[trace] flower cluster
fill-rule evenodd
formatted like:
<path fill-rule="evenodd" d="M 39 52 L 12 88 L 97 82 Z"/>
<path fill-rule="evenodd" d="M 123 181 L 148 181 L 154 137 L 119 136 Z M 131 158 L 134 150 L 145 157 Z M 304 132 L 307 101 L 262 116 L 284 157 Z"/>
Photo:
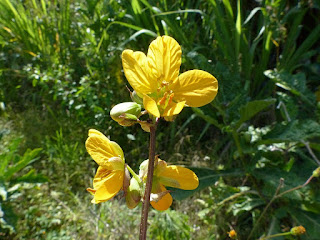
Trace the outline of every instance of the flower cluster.
<path fill-rule="evenodd" d="M 91 129 L 89 131 L 89 136 L 86 142 L 87 151 L 99 166 L 93 181 L 93 188 L 87 188 L 87 191 L 91 193 L 94 197 L 92 201 L 94 203 L 100 203 L 111 199 L 122 189 L 126 194 L 126 200 L 128 208 L 134 208 L 140 201 L 142 196 L 143 184 L 147 177 L 148 159 L 141 163 L 139 176 L 134 173 L 130 167 L 126 165 L 122 149 L 120 147 L 117 143 L 110 141 L 107 137 L 97 130 Z M 165 187 L 165 186 L 187 190 L 192 190 L 197 188 L 199 183 L 197 176 L 194 172 L 181 166 L 169 165 L 163 160 L 157 159 L 155 168 L 152 188 L 151 205 L 158 210 L 166 210 L 172 205 L 172 197 Z M 134 177 L 130 180 L 125 172 L 129 170 Z M 130 185 L 125 183 L 130 181 Z"/>
<path fill-rule="evenodd" d="M 162 36 L 154 40 L 150 45 L 147 55 L 139 51 L 125 50 L 122 54 L 122 60 L 124 72 L 127 79 L 134 91 L 130 93 L 133 102 L 120 103 L 113 107 L 110 113 L 111 118 L 123 126 L 131 126 L 137 123 L 141 125 L 142 129 L 148 132 L 155 123 L 161 117 L 168 121 L 172 121 L 182 110 L 185 106 L 194 107 L 200 107 L 209 103 L 215 98 L 218 88 L 218 82 L 210 73 L 200 70 L 190 70 L 179 75 L 181 60 L 181 47 L 174 39 L 168 36 Z M 92 203 L 101 203 L 114 197 L 119 191 L 123 190 L 128 208 L 135 208 L 143 199 L 148 175 L 147 171 L 150 160 L 143 161 L 140 166 L 139 176 L 125 163 L 124 154 L 120 146 L 98 131 L 91 128 L 86 144 L 87 151 L 99 166 L 93 181 L 93 188 L 86 188 L 93 196 Z M 181 166 L 169 165 L 163 160 L 155 158 L 153 177 L 150 199 L 151 205 L 156 209 L 161 211 L 169 208 L 172 203 L 172 197 L 167 187 L 189 190 L 197 189 L 199 182 L 198 178 L 194 172 Z M 147 113 L 149 117 L 146 121 L 139 118 Z"/>

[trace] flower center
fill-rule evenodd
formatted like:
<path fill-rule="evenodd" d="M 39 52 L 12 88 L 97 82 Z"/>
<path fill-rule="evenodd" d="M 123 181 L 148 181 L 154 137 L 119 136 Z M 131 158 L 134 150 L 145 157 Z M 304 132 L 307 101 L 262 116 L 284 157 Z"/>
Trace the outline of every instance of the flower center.
<path fill-rule="evenodd" d="M 168 104 L 169 106 L 172 102 L 174 97 L 174 94 L 172 90 L 169 90 L 168 86 L 170 85 L 170 82 L 164 81 L 162 81 L 159 86 L 156 93 L 154 94 L 157 105 L 161 113 L 162 112 L 167 108 Z"/>

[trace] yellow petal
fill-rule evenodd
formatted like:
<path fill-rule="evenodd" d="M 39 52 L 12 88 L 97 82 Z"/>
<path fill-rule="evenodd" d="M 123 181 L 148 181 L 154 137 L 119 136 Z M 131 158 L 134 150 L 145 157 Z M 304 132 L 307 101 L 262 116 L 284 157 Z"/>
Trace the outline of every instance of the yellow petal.
<path fill-rule="evenodd" d="M 100 134 L 97 133 L 93 131 L 89 131 L 89 136 L 87 140 L 86 141 L 86 148 L 88 152 L 94 160 L 99 166 L 103 166 L 107 167 L 108 165 L 108 159 L 112 158 L 113 157 L 119 157 L 119 154 L 123 159 L 123 152 L 119 150 L 120 147 L 115 145 L 115 142 L 111 143 L 111 141 L 104 135 L 102 133 Z"/>
<path fill-rule="evenodd" d="M 166 186 L 183 189 L 186 190 L 192 190 L 197 188 L 199 184 L 199 182 L 198 178 L 194 172 L 189 169 L 183 167 L 177 166 L 171 165 L 173 166 L 167 166 L 165 170 L 161 172 L 161 174 L 158 178 L 160 183 Z"/>
<path fill-rule="evenodd" d="M 167 117 L 176 115 L 180 113 L 184 107 L 185 105 L 185 101 L 181 101 L 183 102 L 179 102 L 177 103 L 171 102 L 166 108 L 162 115 L 162 116 Z"/>
<path fill-rule="evenodd" d="M 156 117 L 160 117 L 160 113 L 158 107 L 156 103 L 153 99 L 146 95 L 143 98 L 143 103 L 144 107 L 148 112 L 149 113 Z"/>
<path fill-rule="evenodd" d="M 153 78 L 158 79 L 162 82 L 163 81 L 170 82 L 175 80 L 178 78 L 181 61 L 181 49 L 180 45 L 176 41 L 176 40 L 171 37 L 167 36 L 158 37 L 158 38 L 151 42 L 147 55 L 149 67 L 150 67 Z"/>
<path fill-rule="evenodd" d="M 104 134 L 99 131 L 95 129 L 90 129 L 88 135 L 89 137 L 95 135 L 106 136 Z"/>
<path fill-rule="evenodd" d="M 162 197 L 158 202 L 152 201 L 150 202 L 154 209 L 161 211 L 167 210 L 172 204 L 172 195 L 171 197 L 170 193 L 168 193 Z M 163 186 L 161 185 L 159 185 L 155 187 L 153 185 L 153 189 L 152 193 L 157 193 L 167 191 L 167 189 Z"/>
<path fill-rule="evenodd" d="M 215 97 L 217 93 L 218 89 L 218 82 L 215 77 L 207 72 L 200 70 L 190 70 L 180 75 L 177 81 L 176 81 L 169 87 L 174 93 L 174 100 L 178 101 L 178 102 L 182 101 L 186 101 L 186 104 L 191 107 L 200 107 L 205 105 L 211 102 Z"/>
<path fill-rule="evenodd" d="M 139 93 L 147 94 L 151 93 L 155 91 L 157 87 L 157 81 L 152 78 L 148 74 L 150 70 L 149 69 L 146 55 L 142 52 L 136 51 L 138 52 L 134 52 L 131 50 L 124 50 L 122 54 L 122 62 L 125 75 L 128 81 L 134 90 Z"/>
<path fill-rule="evenodd" d="M 110 146 L 113 151 L 116 155 L 122 157 L 120 158 L 124 159 L 124 155 L 123 151 L 119 145 L 115 142 L 114 141 L 110 141 Z"/>
<path fill-rule="evenodd" d="M 99 188 L 97 188 L 95 193 L 94 196 L 95 201 L 106 201 L 110 199 L 116 195 L 121 189 L 123 185 L 123 178 L 124 172 L 122 171 L 115 171 L 111 173 L 102 181 L 102 184 L 99 184 Z"/>
<path fill-rule="evenodd" d="M 109 176 L 112 172 L 113 171 L 99 166 L 97 170 L 96 174 L 93 180 L 93 187 L 95 191 L 103 185 L 105 181 Z"/>

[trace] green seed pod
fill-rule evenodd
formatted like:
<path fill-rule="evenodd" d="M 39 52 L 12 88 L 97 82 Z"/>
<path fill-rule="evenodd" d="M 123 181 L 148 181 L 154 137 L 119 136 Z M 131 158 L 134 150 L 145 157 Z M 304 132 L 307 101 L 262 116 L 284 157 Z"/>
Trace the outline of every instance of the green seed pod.
<path fill-rule="evenodd" d="M 117 105 L 113 107 L 110 113 L 111 118 L 123 126 L 129 126 L 133 125 L 137 122 L 138 118 L 141 114 L 141 105 L 138 104 L 134 102 L 125 102 L 123 103 L 117 104 Z"/>
<path fill-rule="evenodd" d="M 141 190 L 140 186 L 138 182 L 135 178 L 131 178 L 129 188 L 128 186 L 126 197 L 126 203 L 129 209 L 132 209 L 136 207 L 140 201 L 141 199 Z"/>

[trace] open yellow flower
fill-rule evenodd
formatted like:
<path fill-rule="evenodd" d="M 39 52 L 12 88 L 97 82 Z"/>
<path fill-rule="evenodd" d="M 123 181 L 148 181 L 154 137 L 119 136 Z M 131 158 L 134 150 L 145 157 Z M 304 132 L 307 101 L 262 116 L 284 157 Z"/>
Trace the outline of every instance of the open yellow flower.
<path fill-rule="evenodd" d="M 158 158 L 158 162 L 155 167 L 154 171 L 152 187 L 151 196 L 151 205 L 156 209 L 160 211 L 166 210 L 171 206 L 172 202 L 172 197 L 165 187 L 165 186 L 187 190 L 193 190 L 197 188 L 199 184 L 198 178 L 194 172 L 189 169 L 180 166 L 170 165 L 168 166 L 166 162 Z M 146 176 L 149 160 L 145 160 L 140 166 L 140 171 L 139 175 L 144 179 L 148 176 Z"/>
<path fill-rule="evenodd" d="M 122 150 L 120 146 L 115 142 L 109 140 L 105 135 L 98 131 L 90 128 L 89 132 L 89 136 L 86 142 L 86 148 L 88 152 L 94 160 L 99 166 L 96 174 L 93 181 L 93 188 L 87 188 L 87 191 L 94 195 L 93 203 L 98 203 L 106 201 L 113 197 L 122 189 L 124 180 L 124 174 L 125 164 L 124 155 Z"/>
<path fill-rule="evenodd" d="M 218 83 L 215 77 L 207 72 L 200 70 L 190 70 L 179 75 L 181 60 L 181 46 L 171 37 L 167 36 L 163 36 L 157 38 L 151 42 L 147 55 L 140 51 L 124 50 L 122 54 L 122 60 L 125 76 L 132 87 L 143 99 L 143 103 L 144 107 L 148 112 L 156 117 L 162 116 L 168 119 L 180 113 L 185 105 L 192 107 L 201 107 L 211 102 L 216 96 L 218 88 Z"/>

